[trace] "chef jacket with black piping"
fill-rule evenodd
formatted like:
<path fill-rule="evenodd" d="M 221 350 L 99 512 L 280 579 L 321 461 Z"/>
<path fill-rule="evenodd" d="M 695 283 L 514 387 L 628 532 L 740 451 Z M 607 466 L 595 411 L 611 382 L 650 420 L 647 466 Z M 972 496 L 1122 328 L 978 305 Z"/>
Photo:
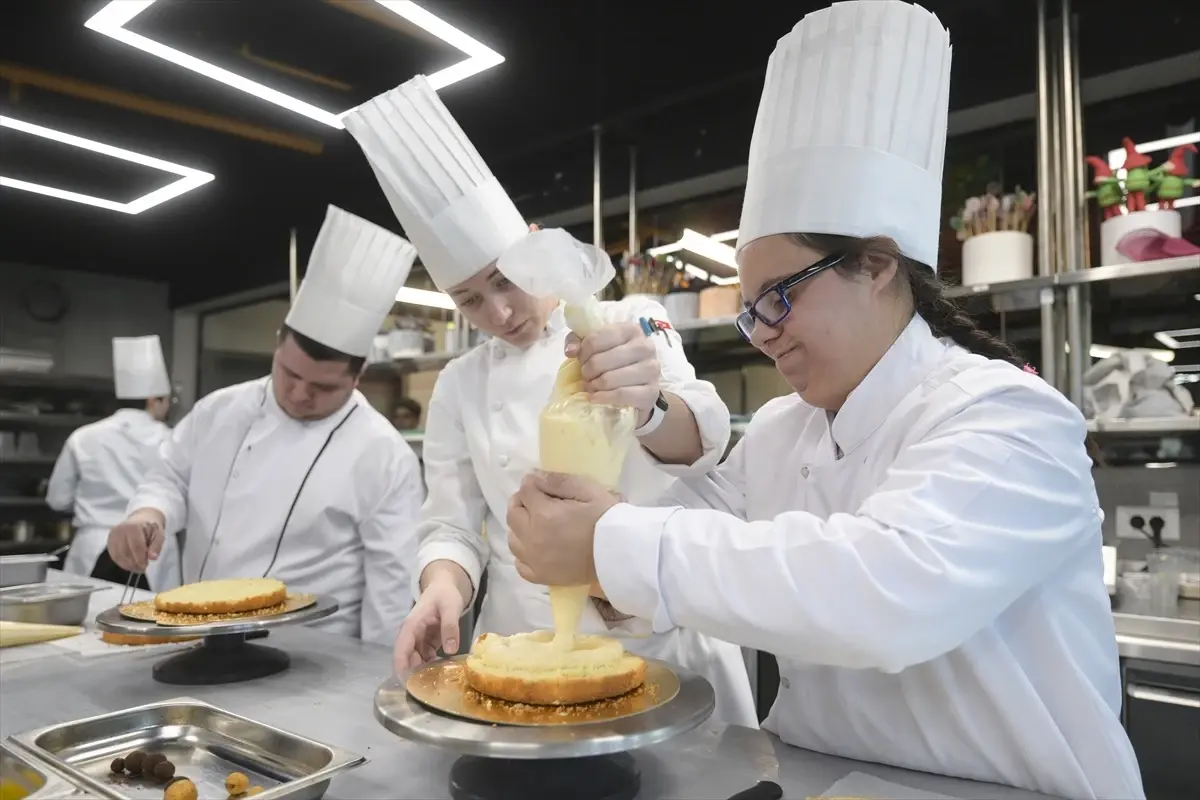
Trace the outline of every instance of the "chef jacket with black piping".
<path fill-rule="evenodd" d="M 186 528 L 183 562 L 183 580 L 269 576 L 285 582 L 291 591 L 333 596 L 340 604 L 339 612 L 313 626 L 390 645 L 412 604 L 413 567 L 416 555 L 416 521 L 423 495 L 418 459 L 394 427 L 355 390 L 344 406 L 322 420 L 297 421 L 278 406 L 268 377 L 221 389 L 200 400 L 163 445 L 159 464 L 141 485 L 128 510 L 151 507 L 164 514 L 169 532 Z"/>

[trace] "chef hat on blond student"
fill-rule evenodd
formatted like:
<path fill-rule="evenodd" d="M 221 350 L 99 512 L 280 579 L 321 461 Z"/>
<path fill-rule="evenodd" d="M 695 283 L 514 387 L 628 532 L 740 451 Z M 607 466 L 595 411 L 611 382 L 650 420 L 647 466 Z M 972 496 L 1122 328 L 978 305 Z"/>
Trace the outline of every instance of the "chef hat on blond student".
<path fill-rule="evenodd" d="M 349 112 L 342 121 L 362 149 L 391 207 L 435 284 L 444 291 L 466 280 L 496 261 L 503 274 L 524 290 L 538 296 L 567 296 L 583 287 L 588 295 L 598 291 L 613 278 L 613 269 L 607 255 L 577 241 L 563 230 L 546 230 L 531 234 L 526 222 L 478 152 L 424 76 L 418 76 Z"/>
<path fill-rule="evenodd" d="M 414 247 L 398 235 L 336 207 L 330 205 L 309 259 L 305 276 L 285 322 L 289 328 L 337 351 L 360 358 L 365 356 L 407 278 L 416 255 Z"/>
<path fill-rule="evenodd" d="M 138 337 L 113 337 L 112 342 L 115 396 L 119 399 L 145 399 L 169 396 L 172 390 L 159 338 L 156 334 Z"/>
<path fill-rule="evenodd" d="M 947 130 L 951 50 L 948 32 L 930 11 L 899 0 L 852 0 L 806 15 L 776 46 L 769 63 L 750 148 L 748 177 L 737 245 L 738 252 L 753 240 L 778 233 L 824 233 L 858 237 L 889 236 L 906 256 L 936 268 L 940 226 L 941 187 Z"/>

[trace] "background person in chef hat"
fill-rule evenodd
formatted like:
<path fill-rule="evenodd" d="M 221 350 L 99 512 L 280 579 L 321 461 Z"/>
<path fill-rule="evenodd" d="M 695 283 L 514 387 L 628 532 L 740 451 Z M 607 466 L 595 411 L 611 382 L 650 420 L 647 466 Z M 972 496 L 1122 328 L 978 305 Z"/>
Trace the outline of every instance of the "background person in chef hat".
<path fill-rule="evenodd" d="M 423 492 L 418 459 L 387 418 L 375 411 L 356 388 L 369 348 L 417 254 L 407 240 L 331 205 L 316 240 L 300 290 L 280 332 L 270 376 L 222 389 L 200 400 L 164 444 L 160 463 L 144 480 L 129 505 L 129 517 L 110 532 L 107 549 L 121 568 L 137 570 L 158 559 L 164 533 L 186 529 L 183 580 L 270 576 L 283 581 L 294 592 L 331 596 L 339 600 L 339 612 L 313 626 L 390 644 L 411 604 L 409 585 L 416 544 L 414 527 Z"/>
<path fill-rule="evenodd" d="M 547 590 L 519 578 L 507 547 L 503 517 L 523 475 L 538 464 L 538 417 L 548 400 L 564 353 L 578 355 L 592 400 L 638 409 L 638 442 L 625 461 L 620 487 L 632 497 L 649 500 L 673 481 L 672 475 L 710 470 L 723 455 L 731 431 L 728 411 L 709 382 L 697 380 L 674 330 L 648 337 L 638 319 L 667 319 L 661 304 L 643 301 L 598 304 L 604 324 L 581 341 L 568 331 L 558 300 L 569 292 L 586 301 L 613 276 L 608 254 L 578 242 L 561 230 L 531 231 L 481 157 L 424 78 L 418 77 L 358 108 L 343 120 L 364 151 L 393 209 L 437 286 L 448 293 L 470 323 L 495 338 L 448 364 L 440 374 L 427 409 L 423 453 L 429 495 L 420 521 L 419 598 L 396 643 L 397 671 L 433 658 L 439 646 L 451 654 L 461 649 L 459 618 L 473 600 L 485 567 L 489 578 L 476 631 L 506 635 L 553 627 Z M 579 632 L 618 635 L 630 650 L 682 664 L 705 674 L 717 689 L 717 714 L 727 722 L 757 724 L 744 661 L 738 647 L 690 631 L 675 629 L 651 635 L 648 621 L 628 619 L 598 599 L 584 611 Z"/>
<path fill-rule="evenodd" d="M 554 585 L 598 581 L 615 609 L 654 620 L 655 629 L 682 625 L 778 655 L 781 679 L 779 697 L 764 725 L 791 745 L 930 772 L 1021 786 L 1061 797 L 1143 797 L 1138 765 L 1120 721 L 1121 687 L 1113 621 L 1102 575 L 1100 512 L 1090 470 L 1083 416 L 1062 395 L 1022 367 L 1013 350 L 979 330 L 943 296 L 935 275 L 950 66 L 949 34 L 927 10 L 894 0 L 837 3 L 804 18 L 771 55 L 751 147 L 738 253 L 745 310 L 737 324 L 745 337 L 773 359 L 796 393 L 763 406 L 726 462 L 703 479 L 684 479 L 651 509 L 626 504 L 584 479 L 534 475 L 520 489 L 508 518 L 518 571 L 532 581 Z"/>
<path fill-rule="evenodd" d="M 124 584 L 130 575 L 114 563 L 105 550 L 109 528 L 121 521 L 139 483 L 157 457 L 158 447 L 171 432 L 165 423 L 171 406 L 172 389 L 158 335 L 116 338 L 112 340 L 115 395 L 122 407 L 109 417 L 75 430 L 68 438 L 47 484 L 46 501 L 54 510 L 73 512 L 74 537 L 63 566 L 65 571 Z M 149 575 L 138 577 L 139 588 L 160 590 L 178 585 L 180 568 L 173 535 Z"/>

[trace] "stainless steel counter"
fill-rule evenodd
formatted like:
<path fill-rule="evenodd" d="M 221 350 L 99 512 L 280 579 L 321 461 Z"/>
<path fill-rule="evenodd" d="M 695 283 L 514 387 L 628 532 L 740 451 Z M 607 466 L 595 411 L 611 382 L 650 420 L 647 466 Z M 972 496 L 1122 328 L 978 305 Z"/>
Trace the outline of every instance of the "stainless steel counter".
<path fill-rule="evenodd" d="M 0 663 L 0 736 L 8 736 L 42 726 L 179 696 L 190 695 L 224 709 L 367 756 L 370 763 L 334 780 L 327 797 L 333 800 L 367 800 L 371 798 L 448 798 L 448 772 L 457 755 L 408 742 L 390 734 L 372 718 L 373 691 L 390 675 L 390 653 L 386 648 L 301 628 L 272 632 L 268 643 L 292 654 L 292 669 L 279 675 L 247 683 L 208 687 L 169 686 L 151 681 L 150 667 L 164 653 L 137 652 L 91 657 L 41 644 L 39 657 Z M 635 753 L 642 775 L 642 798 L 725 798 L 762 780 L 774 780 L 784 787 L 786 798 L 814 797 L 851 772 L 860 772 L 913 789 L 958 798 L 1033 798 L 1042 796 L 1018 790 L 861 763 L 796 749 L 761 731 L 710 724 L 675 740 Z"/>
<path fill-rule="evenodd" d="M 1162 613 L 1118 597 L 1114 602 L 1114 614 L 1119 652 L 1122 658 L 1133 658 L 1196 666 L 1200 666 L 1200 601 L 1180 599 L 1173 611 Z"/>

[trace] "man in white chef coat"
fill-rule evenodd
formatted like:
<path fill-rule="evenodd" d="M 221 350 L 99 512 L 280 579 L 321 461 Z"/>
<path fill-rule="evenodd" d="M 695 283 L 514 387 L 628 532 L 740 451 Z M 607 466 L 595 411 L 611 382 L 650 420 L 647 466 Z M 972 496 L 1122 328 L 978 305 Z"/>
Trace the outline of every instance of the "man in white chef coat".
<path fill-rule="evenodd" d="M 598 304 L 597 315 L 606 323 L 580 341 L 568 331 L 560 291 L 564 280 L 584 285 L 582 297 L 589 300 L 614 274 L 608 255 L 557 230 L 532 231 L 425 77 L 417 77 L 352 111 L 343 120 L 365 153 L 388 200 L 437 286 L 448 293 L 468 320 L 494 338 L 448 364 L 438 377 L 428 409 L 423 446 L 429 497 L 422 511 L 418 602 L 396 643 L 398 671 L 430 657 L 440 644 L 447 652 L 466 651 L 470 642 L 458 642 L 460 614 L 473 603 L 485 567 L 488 583 L 475 633 L 514 634 L 552 626 L 548 590 L 520 579 L 507 550 L 503 518 L 507 504 L 523 475 L 539 460 L 539 414 L 548 401 L 566 348 L 578 356 L 591 400 L 637 409 L 636 441 L 622 465 L 621 490 L 648 501 L 684 472 L 702 473 L 720 460 L 730 435 L 729 412 L 711 384 L 697 379 L 677 333 L 649 322 L 667 320 L 663 306 L 644 297 Z M 648 621 L 617 614 L 599 597 L 585 607 L 579 631 L 617 636 L 629 650 L 686 666 L 704 674 L 717 689 L 717 715 L 726 722 L 758 723 L 740 648 L 686 629 L 650 633 Z"/>
<path fill-rule="evenodd" d="M 1023 366 L 1018 352 L 980 329 L 946 297 L 936 275 L 950 71 L 949 34 L 930 12 L 897 0 L 857 0 L 809 14 L 779 42 L 770 60 L 754 132 L 737 250 L 745 311 L 737 318 L 739 332 L 772 359 L 795 393 L 761 407 L 727 460 L 703 480 L 683 479 L 651 509 L 624 504 L 589 481 L 559 476 L 528 477 L 509 511 L 510 546 L 523 576 L 546 584 L 598 581 L 616 609 L 654 619 L 655 628 L 687 625 L 779 656 L 780 693 L 764 726 L 796 746 L 831 754 L 1077 798 L 1144 797 L 1136 758 L 1120 722 L 1122 691 L 1113 619 L 1103 579 L 1101 521 L 1082 415 L 1067 399 Z"/>
<path fill-rule="evenodd" d="M 331 631 L 390 644 L 410 606 L 417 514 L 424 495 L 417 457 L 386 418 L 372 408 L 356 387 L 371 343 L 408 274 L 416 254 L 407 240 L 331 205 L 315 243 L 302 286 L 281 330 L 270 376 L 219 390 L 198 402 L 163 447 L 161 463 L 148 476 L 129 505 L 129 517 L 109 535 L 109 552 L 124 569 L 141 569 L 158 555 L 164 531 L 187 530 L 182 563 L 184 582 L 221 578 L 270 576 L 285 582 L 291 590 L 335 597 L 341 606 L 336 615 L 315 625 Z"/>
<path fill-rule="evenodd" d="M 171 405 L 171 385 L 158 335 L 113 338 L 112 343 L 115 396 L 123 406 L 113 415 L 75 430 L 68 438 L 51 475 L 46 492 L 46 503 L 56 510 L 73 512 L 74 537 L 64 564 L 64 571 L 125 584 L 129 574 L 117 566 L 106 552 L 107 532 L 124 518 L 129 502 L 158 455 L 159 446 L 171 433 L 165 422 Z M 158 591 L 178 586 L 180 567 L 173 535 L 165 544 L 164 552 L 147 574 L 138 577 L 138 587 Z"/>

